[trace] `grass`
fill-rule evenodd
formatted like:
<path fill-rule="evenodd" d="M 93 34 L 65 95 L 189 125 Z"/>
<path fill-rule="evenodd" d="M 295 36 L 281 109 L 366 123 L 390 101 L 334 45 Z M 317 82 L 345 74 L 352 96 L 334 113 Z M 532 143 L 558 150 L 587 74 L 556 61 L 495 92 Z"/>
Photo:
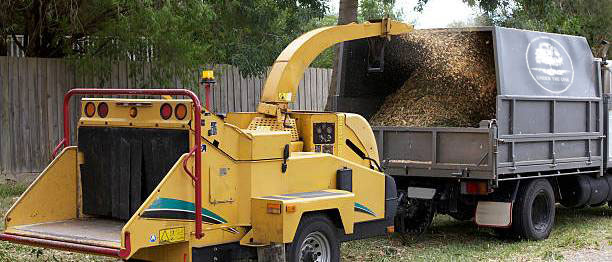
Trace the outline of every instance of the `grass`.
<path fill-rule="evenodd" d="M 396 235 L 389 237 L 383 237 L 344 243 L 342 247 L 342 255 L 343 261 L 560 261 L 564 260 L 565 255 L 589 249 L 599 250 L 612 244 L 612 208 L 605 207 L 576 210 L 558 207 L 555 226 L 549 239 L 541 241 L 525 241 L 505 240 L 496 236 L 491 229 L 479 228 L 471 222 L 459 222 L 447 216 L 438 215 L 428 232 L 416 239 L 404 239 Z"/>
<path fill-rule="evenodd" d="M 491 229 L 479 228 L 470 222 L 458 222 L 447 216 L 437 216 L 428 232 L 416 239 L 406 239 L 398 236 L 384 237 L 348 242 L 343 244 L 341 249 L 343 261 L 496 261 L 562 261 L 568 253 L 589 249 L 597 250 L 607 246 L 612 246 L 612 208 L 605 207 L 575 210 L 558 207 L 555 227 L 549 239 L 537 242 L 504 240 L 496 237 Z M 17 261 L 51 261 L 55 262 L 84 261 L 111 262 L 116 260 L 107 258 L 12 244 L 7 242 L 0 241 L 0 262 Z M 22 185 L 0 185 L 0 215 L 4 216 L 12 204 L 26 187 Z M 3 220 L 0 224 L 0 229 L 4 227 Z"/>

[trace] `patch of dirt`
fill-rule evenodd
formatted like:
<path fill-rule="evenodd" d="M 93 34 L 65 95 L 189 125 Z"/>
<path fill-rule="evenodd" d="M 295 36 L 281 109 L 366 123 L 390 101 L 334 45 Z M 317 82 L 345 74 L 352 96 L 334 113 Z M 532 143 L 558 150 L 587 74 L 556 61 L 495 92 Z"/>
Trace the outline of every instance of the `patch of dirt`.
<path fill-rule="evenodd" d="M 575 251 L 567 251 L 562 254 L 565 261 L 587 262 L 606 261 L 612 261 L 612 245 L 607 245 L 602 247 L 599 249 L 587 249 Z"/>

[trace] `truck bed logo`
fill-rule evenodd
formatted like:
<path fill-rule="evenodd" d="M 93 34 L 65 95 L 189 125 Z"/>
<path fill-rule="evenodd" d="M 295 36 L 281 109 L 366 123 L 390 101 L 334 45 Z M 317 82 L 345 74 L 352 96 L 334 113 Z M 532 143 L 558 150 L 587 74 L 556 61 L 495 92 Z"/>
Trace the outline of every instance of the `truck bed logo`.
<path fill-rule="evenodd" d="M 574 70 L 571 58 L 564 47 L 557 41 L 549 37 L 543 37 L 534 38 L 528 45 L 526 52 L 526 61 L 529 72 L 533 79 L 540 87 L 553 94 L 559 94 L 564 92 L 572 85 L 574 78 Z"/>

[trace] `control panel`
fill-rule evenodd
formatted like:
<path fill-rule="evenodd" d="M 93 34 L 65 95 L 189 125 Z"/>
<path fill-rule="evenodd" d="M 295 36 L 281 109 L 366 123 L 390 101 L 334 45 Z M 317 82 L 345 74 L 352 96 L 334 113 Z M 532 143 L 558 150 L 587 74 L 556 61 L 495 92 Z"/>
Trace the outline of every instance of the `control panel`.
<path fill-rule="evenodd" d="M 322 123 L 313 123 L 313 135 L 314 151 L 319 152 L 332 154 L 334 153 L 335 133 L 335 123 L 320 122 Z"/>

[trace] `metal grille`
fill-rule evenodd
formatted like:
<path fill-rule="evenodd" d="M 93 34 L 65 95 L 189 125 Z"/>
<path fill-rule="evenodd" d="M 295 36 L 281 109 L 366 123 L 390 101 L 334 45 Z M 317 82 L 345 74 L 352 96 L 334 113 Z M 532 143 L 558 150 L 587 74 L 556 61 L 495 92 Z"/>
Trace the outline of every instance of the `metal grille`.
<path fill-rule="evenodd" d="M 291 141 L 299 141 L 299 134 L 296 125 L 295 119 L 289 118 L 288 115 L 284 122 L 280 122 L 275 118 L 257 117 L 253 119 L 247 128 L 247 130 L 257 130 L 263 127 L 269 128 L 269 130 L 274 131 L 286 131 L 291 133 Z"/>

